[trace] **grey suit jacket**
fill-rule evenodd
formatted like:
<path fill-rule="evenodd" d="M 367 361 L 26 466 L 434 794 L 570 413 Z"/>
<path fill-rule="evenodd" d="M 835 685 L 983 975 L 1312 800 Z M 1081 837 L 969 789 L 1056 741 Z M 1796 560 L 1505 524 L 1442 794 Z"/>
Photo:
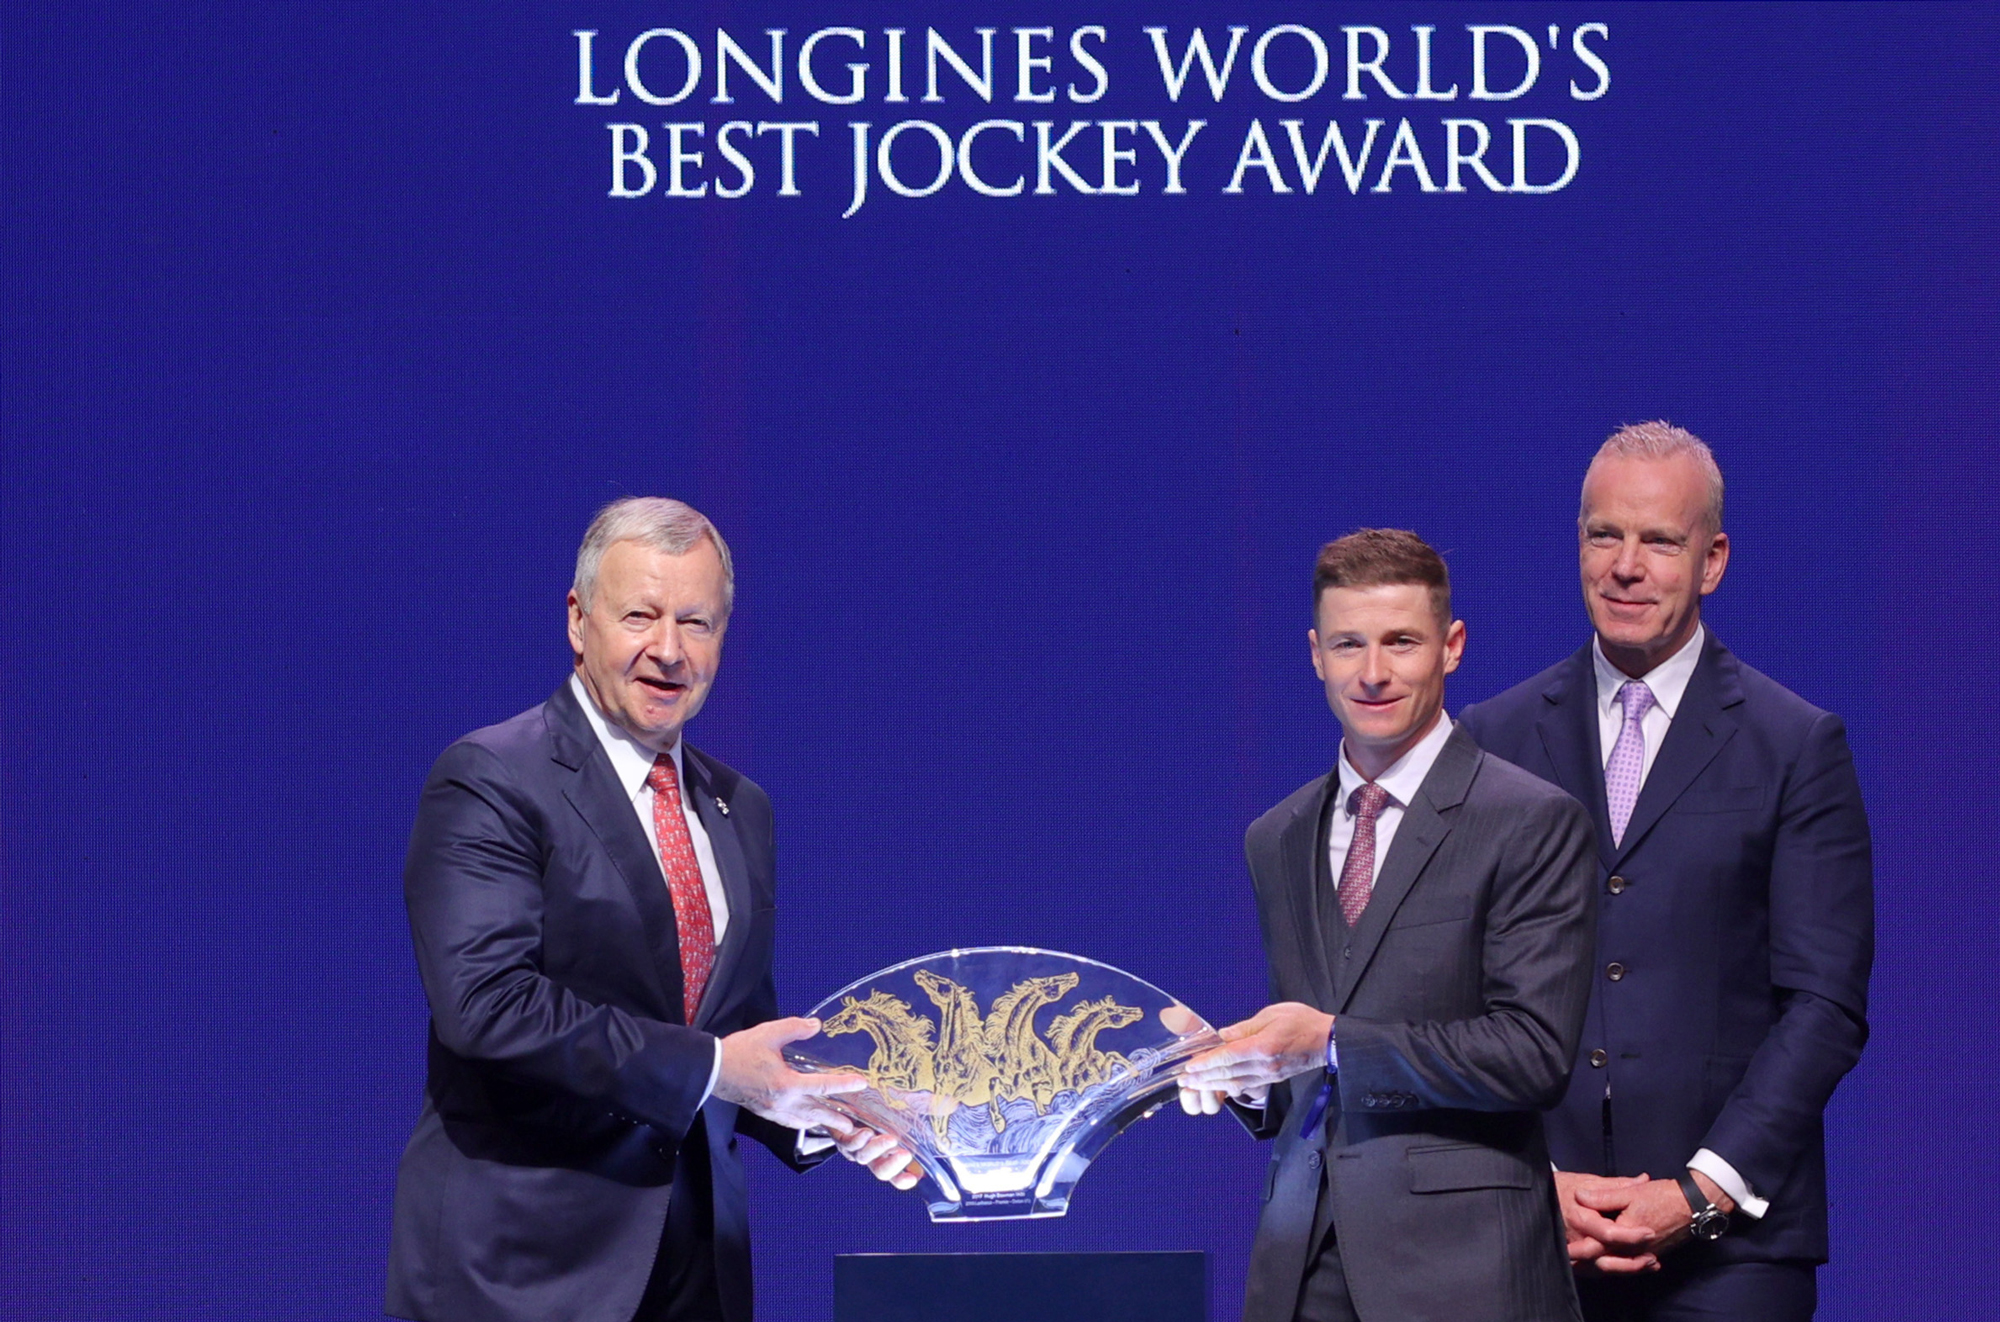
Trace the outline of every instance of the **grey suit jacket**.
<path fill-rule="evenodd" d="M 1578 1317 L 1539 1113 L 1560 1101 L 1582 1028 L 1592 964 L 1593 833 L 1587 810 L 1562 792 L 1479 750 L 1464 730 L 1454 730 L 1395 833 L 1366 911 L 1351 933 L 1329 904 L 1324 822 L 1337 774 L 1304 786 L 1251 825 L 1245 844 L 1257 898 L 1273 999 L 1303 1001 L 1336 1015 L 1337 1099 L 1311 1133 L 1299 1131 L 1327 1076 L 1318 1070 L 1278 1087 L 1257 1127 L 1276 1138 L 1251 1265 L 1245 1322 L 1290 1320 L 1307 1267 L 1328 1229 L 1336 1233 L 1353 1301 L 1363 1321 L 1538 1322 Z"/>

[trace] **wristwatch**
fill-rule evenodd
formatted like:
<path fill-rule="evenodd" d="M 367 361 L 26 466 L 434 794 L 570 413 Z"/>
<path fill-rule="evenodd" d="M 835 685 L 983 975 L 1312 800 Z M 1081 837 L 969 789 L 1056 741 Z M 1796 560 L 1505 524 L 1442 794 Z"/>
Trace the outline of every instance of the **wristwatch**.
<path fill-rule="evenodd" d="M 1683 1170 L 1678 1177 L 1679 1185 L 1693 1212 L 1689 1229 L 1694 1237 L 1708 1241 L 1717 1240 L 1727 1233 L 1730 1223 L 1729 1216 L 1713 1203 L 1701 1189 L 1691 1170 Z"/>

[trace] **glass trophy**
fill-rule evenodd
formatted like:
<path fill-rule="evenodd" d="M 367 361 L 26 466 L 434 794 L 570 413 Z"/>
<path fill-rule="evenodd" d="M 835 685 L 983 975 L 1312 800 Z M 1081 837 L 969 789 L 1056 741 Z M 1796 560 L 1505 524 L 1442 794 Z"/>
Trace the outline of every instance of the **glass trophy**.
<path fill-rule="evenodd" d="M 784 1048 L 792 1067 L 805 1071 L 854 1071 L 871 1080 L 867 1090 L 828 1099 L 835 1109 L 901 1141 L 924 1170 L 921 1188 L 933 1222 L 1063 1216 L 1076 1183 L 1092 1159 L 1127 1125 L 1163 1101 L 1187 1059 L 1221 1041 L 1207 1023 L 1167 993 L 1120 969 L 1077 956 L 1032 948 L 990 947 L 931 954 L 879 971 L 835 993 L 808 1012 L 822 1021 L 821 1035 Z"/>

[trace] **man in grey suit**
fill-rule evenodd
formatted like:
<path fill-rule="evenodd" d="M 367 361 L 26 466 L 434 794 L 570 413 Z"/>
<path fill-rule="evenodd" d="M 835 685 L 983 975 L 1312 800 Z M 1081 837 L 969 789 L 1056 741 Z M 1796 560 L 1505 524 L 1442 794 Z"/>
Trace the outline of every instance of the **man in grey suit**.
<path fill-rule="evenodd" d="M 1222 1032 L 1226 1044 L 1194 1060 L 1182 1086 L 1184 1107 L 1213 1112 L 1229 1097 L 1257 1135 L 1276 1137 L 1243 1310 L 1246 1322 L 1548 1321 L 1578 1317 L 1540 1113 L 1561 1099 L 1583 1024 L 1592 954 L 1592 822 L 1577 801 L 1481 750 L 1443 713 L 1444 682 L 1463 654 L 1465 626 L 1451 617 L 1448 573 L 1438 554 L 1411 532 L 1366 529 L 1328 544 L 1316 564 L 1312 660 L 1343 734 L 1336 769 L 1296 791 L 1249 828 L 1246 845 L 1276 1003 Z"/>

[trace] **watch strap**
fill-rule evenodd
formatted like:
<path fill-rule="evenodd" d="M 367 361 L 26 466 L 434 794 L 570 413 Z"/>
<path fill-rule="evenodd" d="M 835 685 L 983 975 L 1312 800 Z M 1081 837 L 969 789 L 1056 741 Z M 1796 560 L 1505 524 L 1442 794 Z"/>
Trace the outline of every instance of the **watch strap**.
<path fill-rule="evenodd" d="M 1678 1176 L 1678 1183 L 1691 1208 L 1690 1230 L 1699 1238 L 1712 1241 L 1727 1233 L 1730 1224 L 1728 1216 L 1703 1192 L 1691 1169 L 1683 1169 Z"/>

